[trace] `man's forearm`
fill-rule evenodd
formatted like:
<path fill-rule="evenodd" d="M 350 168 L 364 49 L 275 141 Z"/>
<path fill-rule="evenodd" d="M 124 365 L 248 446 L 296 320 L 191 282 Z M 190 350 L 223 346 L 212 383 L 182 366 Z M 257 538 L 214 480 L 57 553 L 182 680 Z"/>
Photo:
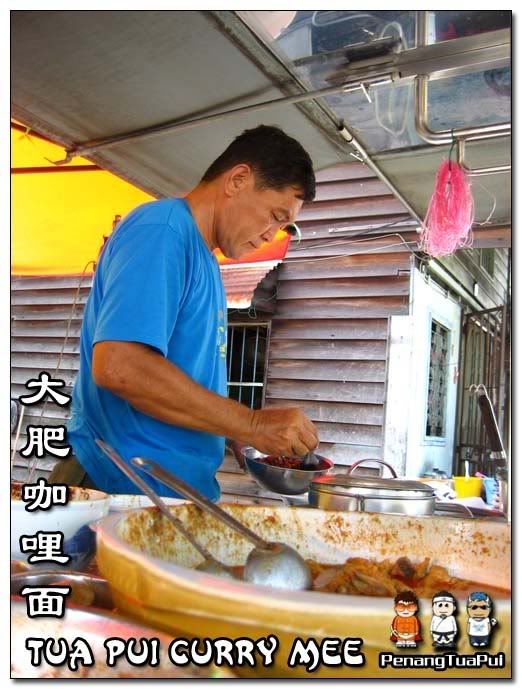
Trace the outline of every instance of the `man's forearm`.
<path fill-rule="evenodd" d="M 252 436 L 253 412 L 245 406 L 207 390 L 158 353 L 146 346 L 138 343 L 116 342 L 102 342 L 95 345 L 93 357 L 93 376 L 96 383 L 124 399 L 141 412 L 166 423 L 233 438 L 249 444 Z"/>

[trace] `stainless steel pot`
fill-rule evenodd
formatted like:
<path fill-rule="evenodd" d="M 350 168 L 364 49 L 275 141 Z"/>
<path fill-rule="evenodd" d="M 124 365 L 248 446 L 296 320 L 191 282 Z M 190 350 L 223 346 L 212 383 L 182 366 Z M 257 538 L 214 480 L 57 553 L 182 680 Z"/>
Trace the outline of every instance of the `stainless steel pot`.
<path fill-rule="evenodd" d="M 326 510 L 369 512 L 375 512 L 391 514 L 400 514 L 412 516 L 421 516 L 433 514 L 435 509 L 435 496 L 432 486 L 416 481 L 398 479 L 395 472 L 391 466 L 385 462 L 378 460 L 362 460 L 353 464 L 347 474 L 337 474 L 319 477 L 312 481 L 309 488 L 308 499 L 311 506 Z M 357 476 L 352 475 L 353 469 L 366 461 L 377 462 L 389 468 L 394 478 L 388 479 L 379 477 Z"/>

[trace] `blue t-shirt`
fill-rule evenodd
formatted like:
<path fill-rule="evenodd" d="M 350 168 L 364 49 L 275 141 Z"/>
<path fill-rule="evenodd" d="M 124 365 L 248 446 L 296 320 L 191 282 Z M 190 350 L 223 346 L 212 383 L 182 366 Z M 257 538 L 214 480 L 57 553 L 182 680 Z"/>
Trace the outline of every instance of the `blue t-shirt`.
<path fill-rule="evenodd" d="M 92 376 L 92 357 L 94 344 L 103 341 L 125 341 L 148 344 L 202 386 L 225 397 L 227 393 L 226 362 L 227 311 L 225 294 L 217 261 L 206 245 L 195 223 L 188 203 L 182 199 L 167 199 L 147 203 L 135 209 L 121 222 L 106 244 L 95 273 L 92 289 L 85 308 L 80 341 L 80 368 L 72 396 L 72 415 L 68 425 L 68 438 L 80 463 L 99 488 L 111 493 L 138 493 L 137 488 L 102 452 L 94 442 L 99 437 L 110 445 L 127 461 L 135 455 L 155 460 L 213 500 L 219 499 L 219 487 L 214 475 L 224 457 L 224 437 L 167 424 L 138 411 L 122 398 L 96 385 Z M 170 489 L 143 474 L 144 479 L 161 495 L 176 495 Z"/>

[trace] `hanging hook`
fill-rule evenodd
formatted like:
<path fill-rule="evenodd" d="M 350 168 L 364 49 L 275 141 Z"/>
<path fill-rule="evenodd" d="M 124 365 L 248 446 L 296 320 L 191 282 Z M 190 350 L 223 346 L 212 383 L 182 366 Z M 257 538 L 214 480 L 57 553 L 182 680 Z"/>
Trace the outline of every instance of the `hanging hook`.
<path fill-rule="evenodd" d="M 449 163 L 451 169 L 451 159 L 454 148 L 457 142 L 457 140 L 454 135 L 454 130 L 452 127 L 451 131 L 452 141 L 449 152 Z"/>
<path fill-rule="evenodd" d="M 479 385 L 474 384 L 470 385 L 468 389 L 469 393 L 472 394 L 477 394 L 481 393 L 486 395 L 487 397 L 488 395 L 486 386 L 482 383 L 477 384 Z"/>
<path fill-rule="evenodd" d="M 67 151 L 66 149 L 65 154 L 66 152 L 66 157 L 63 159 L 54 161 L 46 157 L 45 159 L 50 163 L 57 166 L 63 165 L 69 163 L 75 156 L 75 154 L 71 151 Z"/>

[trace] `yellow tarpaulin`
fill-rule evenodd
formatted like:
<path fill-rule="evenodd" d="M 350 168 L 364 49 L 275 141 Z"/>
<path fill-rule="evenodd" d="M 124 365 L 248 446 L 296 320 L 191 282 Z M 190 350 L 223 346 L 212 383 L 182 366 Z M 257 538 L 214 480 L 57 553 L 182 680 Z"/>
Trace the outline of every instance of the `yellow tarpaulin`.
<path fill-rule="evenodd" d="M 103 238 L 111 233 L 115 216 L 124 216 L 135 207 L 154 198 L 111 173 L 99 169 L 73 170 L 79 166 L 93 165 L 89 160 L 78 158 L 58 169 L 52 162 L 64 158 L 64 149 L 28 132 L 11 129 L 12 173 L 11 177 L 12 207 L 12 239 L 11 274 L 20 276 L 41 275 L 61 275 L 91 273 L 103 242 Z M 226 259 L 218 250 L 216 254 L 221 264 L 241 264 L 253 262 L 281 260 L 286 254 L 290 239 L 287 233 L 280 229 L 272 242 L 238 260 Z M 33 168 L 45 168 L 50 171 L 38 171 Z"/>
<path fill-rule="evenodd" d="M 52 161 L 64 158 L 64 149 L 32 135 L 11 129 L 12 166 L 14 170 L 11 176 L 12 210 L 12 240 L 11 273 L 17 275 L 60 275 L 81 273 L 89 262 L 96 259 L 104 237 L 110 234 L 114 217 L 119 214 L 123 216 L 136 206 L 154 198 L 105 170 L 82 171 L 18 173 L 17 168 L 54 167 L 46 158 Z M 76 158 L 67 167 L 92 164 L 87 159 Z M 87 271 L 92 272 L 92 264 Z"/>

